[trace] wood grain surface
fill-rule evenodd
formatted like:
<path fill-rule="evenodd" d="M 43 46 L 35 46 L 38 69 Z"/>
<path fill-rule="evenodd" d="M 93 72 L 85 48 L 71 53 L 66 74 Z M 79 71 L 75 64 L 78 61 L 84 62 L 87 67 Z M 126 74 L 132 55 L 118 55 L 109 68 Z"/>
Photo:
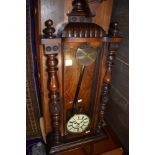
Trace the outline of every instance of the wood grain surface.
<path fill-rule="evenodd" d="M 96 15 L 93 20 L 96 24 L 100 25 L 105 31 L 107 34 L 108 32 L 111 19 L 112 9 L 113 4 L 113 0 L 105 0 L 107 1 L 103 1 L 96 9 Z"/>
<path fill-rule="evenodd" d="M 78 147 L 73 149 L 68 150 L 58 153 L 55 154 L 57 155 L 101 155 L 99 154 L 103 155 L 105 154 L 103 153 L 108 153 L 104 155 L 121 155 L 122 155 L 123 151 L 123 150 L 120 145 L 119 142 L 118 142 L 116 137 L 110 129 L 111 128 L 105 127 L 102 128 L 105 130 L 105 131 L 108 137 L 108 138 L 105 139 L 95 143 L 91 143 L 86 145 L 82 145 L 84 146 L 79 148 Z M 109 153 L 111 154 L 108 154 Z M 118 154 L 115 154 L 116 153 Z"/>

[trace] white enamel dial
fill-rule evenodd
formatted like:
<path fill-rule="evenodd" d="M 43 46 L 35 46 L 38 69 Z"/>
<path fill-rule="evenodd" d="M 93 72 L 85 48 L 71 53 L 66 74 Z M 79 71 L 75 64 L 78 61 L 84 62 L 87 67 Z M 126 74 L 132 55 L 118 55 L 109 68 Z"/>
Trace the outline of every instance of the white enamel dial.
<path fill-rule="evenodd" d="M 67 130 L 70 132 L 75 133 L 79 133 L 83 132 L 88 128 L 90 121 L 89 117 L 87 115 L 83 114 L 75 114 L 75 115 L 71 117 L 67 123 Z"/>

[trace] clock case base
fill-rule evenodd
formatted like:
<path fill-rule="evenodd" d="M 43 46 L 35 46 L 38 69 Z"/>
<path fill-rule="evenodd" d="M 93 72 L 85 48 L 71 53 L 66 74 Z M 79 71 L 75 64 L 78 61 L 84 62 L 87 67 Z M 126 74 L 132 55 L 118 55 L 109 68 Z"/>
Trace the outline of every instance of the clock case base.
<path fill-rule="evenodd" d="M 50 154 L 54 154 L 68 150 L 82 147 L 85 145 L 87 145 L 91 143 L 97 142 L 108 138 L 108 136 L 104 130 L 104 129 L 99 133 L 95 133 L 97 134 L 92 133 L 84 136 L 79 139 L 75 139 L 71 141 L 63 140 L 62 139 L 62 143 L 58 144 L 55 147 L 53 143 L 54 141 L 52 134 L 49 134 L 47 137 L 47 144 L 49 144 L 47 150 L 49 153 Z"/>

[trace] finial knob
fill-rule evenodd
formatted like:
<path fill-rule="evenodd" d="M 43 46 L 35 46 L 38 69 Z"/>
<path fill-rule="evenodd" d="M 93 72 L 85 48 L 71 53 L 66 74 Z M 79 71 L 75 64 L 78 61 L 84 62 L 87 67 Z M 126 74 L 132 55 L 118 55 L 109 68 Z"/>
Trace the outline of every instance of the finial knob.
<path fill-rule="evenodd" d="M 72 5 L 73 6 L 73 10 L 77 10 L 78 11 L 83 10 L 84 6 L 82 5 L 84 5 L 81 0 L 73 0 Z"/>
<path fill-rule="evenodd" d="M 111 33 L 113 37 L 117 37 L 119 32 L 119 27 L 118 29 L 119 23 L 118 22 L 114 22 L 112 23 L 111 24 L 110 33 Z"/>
<path fill-rule="evenodd" d="M 49 21 L 48 19 L 45 23 L 45 26 L 49 27 L 53 25 L 53 21 L 49 19 Z"/>
<path fill-rule="evenodd" d="M 49 19 L 49 20 L 46 21 L 45 24 L 46 27 L 43 31 L 45 38 L 54 38 L 53 32 L 54 33 L 55 32 L 55 28 L 52 27 L 53 23 L 53 21 Z"/>

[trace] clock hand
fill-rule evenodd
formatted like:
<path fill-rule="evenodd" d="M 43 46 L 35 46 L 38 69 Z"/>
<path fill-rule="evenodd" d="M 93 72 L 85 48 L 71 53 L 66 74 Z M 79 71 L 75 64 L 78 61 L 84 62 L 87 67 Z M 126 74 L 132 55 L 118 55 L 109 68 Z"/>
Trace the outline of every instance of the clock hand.
<path fill-rule="evenodd" d="M 76 121 L 73 117 L 74 121 L 75 123 Z"/>

